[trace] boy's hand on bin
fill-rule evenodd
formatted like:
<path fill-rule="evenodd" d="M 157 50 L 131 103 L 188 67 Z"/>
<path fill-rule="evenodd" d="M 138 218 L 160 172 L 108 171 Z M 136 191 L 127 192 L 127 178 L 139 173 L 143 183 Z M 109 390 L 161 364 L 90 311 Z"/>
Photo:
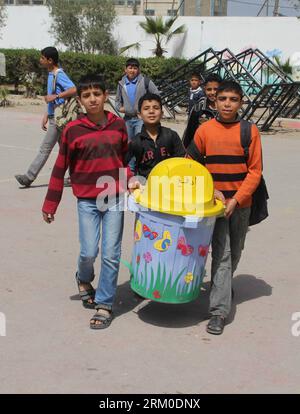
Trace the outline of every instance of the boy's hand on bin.
<path fill-rule="evenodd" d="M 128 189 L 130 193 L 133 193 L 134 190 L 142 188 L 141 187 L 141 183 L 138 181 L 134 181 L 136 182 L 130 183 L 128 185 Z"/>
<path fill-rule="evenodd" d="M 222 192 L 218 190 L 215 189 L 214 192 L 214 202 L 216 205 L 216 200 L 218 200 L 222 201 L 223 204 L 225 204 L 225 198 Z"/>
<path fill-rule="evenodd" d="M 44 221 L 49 224 L 54 221 L 54 214 L 53 214 L 42 212 Z"/>
<path fill-rule="evenodd" d="M 225 212 L 224 214 L 226 218 L 229 218 L 231 216 L 235 209 L 237 205 L 238 204 L 236 199 L 235 198 L 231 198 L 227 200 L 226 201 L 226 207 Z"/>

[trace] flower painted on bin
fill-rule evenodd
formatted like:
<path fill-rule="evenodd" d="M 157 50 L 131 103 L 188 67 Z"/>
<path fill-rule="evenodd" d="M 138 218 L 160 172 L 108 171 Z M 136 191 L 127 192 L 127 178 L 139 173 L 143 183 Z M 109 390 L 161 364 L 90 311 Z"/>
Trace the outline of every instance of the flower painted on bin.
<path fill-rule="evenodd" d="M 136 263 L 139 264 L 140 262 L 140 255 L 137 255 L 136 258 Z"/>
<path fill-rule="evenodd" d="M 145 259 L 146 263 L 148 263 L 152 261 L 152 256 L 150 252 L 147 252 L 143 254 L 143 258 Z"/>
<path fill-rule="evenodd" d="M 188 272 L 184 278 L 185 282 L 188 284 L 192 282 L 194 277 L 192 273 L 190 271 L 189 274 Z"/>
<path fill-rule="evenodd" d="M 157 299 L 161 298 L 160 292 L 157 290 L 156 289 L 153 293 L 153 297 Z"/>
<path fill-rule="evenodd" d="M 209 246 L 206 246 L 200 245 L 198 249 L 198 252 L 200 256 L 205 257 L 207 256 L 209 248 Z"/>

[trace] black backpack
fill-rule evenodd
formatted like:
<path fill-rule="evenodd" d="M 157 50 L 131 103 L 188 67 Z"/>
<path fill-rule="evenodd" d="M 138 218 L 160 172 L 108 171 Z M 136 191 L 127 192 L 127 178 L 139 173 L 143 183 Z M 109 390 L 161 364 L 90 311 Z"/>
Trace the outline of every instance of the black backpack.
<path fill-rule="evenodd" d="M 252 195 L 252 202 L 251 211 L 249 219 L 249 226 L 254 225 L 259 223 L 268 217 L 268 212 L 267 201 L 269 197 L 265 181 L 262 175 L 259 185 Z M 249 155 L 249 147 L 251 143 L 251 123 L 245 120 L 241 119 L 240 124 L 240 133 L 241 145 L 244 150 L 244 155 L 247 162 Z"/>

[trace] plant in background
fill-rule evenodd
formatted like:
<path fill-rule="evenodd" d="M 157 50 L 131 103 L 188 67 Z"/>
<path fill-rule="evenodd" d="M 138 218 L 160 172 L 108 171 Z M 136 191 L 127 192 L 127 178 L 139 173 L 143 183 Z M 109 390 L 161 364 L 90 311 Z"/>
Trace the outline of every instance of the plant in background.
<path fill-rule="evenodd" d="M 140 27 L 148 34 L 154 36 L 155 48 L 152 53 L 157 57 L 162 57 L 168 51 L 164 48 L 170 40 L 175 36 L 186 32 L 185 25 L 182 25 L 173 30 L 173 26 L 178 17 L 171 17 L 165 20 L 165 22 L 161 16 L 154 18 L 150 17 L 146 17 L 146 21 L 139 23 Z M 139 42 L 126 46 L 120 49 L 121 54 L 131 48 L 135 48 L 136 49 L 140 48 L 140 43 Z"/>
<path fill-rule="evenodd" d="M 9 90 L 8 89 L 4 87 L 0 87 L 0 107 L 5 107 L 11 105 L 11 103 L 7 98 L 9 94 Z"/>
<path fill-rule="evenodd" d="M 288 75 L 291 75 L 292 73 L 292 66 L 290 63 L 290 59 L 289 57 L 286 61 L 282 61 L 280 57 L 278 56 L 274 56 L 275 63 L 278 68 L 283 72 Z"/>
<path fill-rule="evenodd" d="M 114 5 L 112 0 L 47 0 L 47 5 L 49 9 L 53 22 L 51 26 L 51 32 L 58 43 L 66 46 L 68 50 L 76 52 L 84 52 L 108 54 L 117 54 L 117 45 L 112 35 L 112 31 L 116 16 Z"/>

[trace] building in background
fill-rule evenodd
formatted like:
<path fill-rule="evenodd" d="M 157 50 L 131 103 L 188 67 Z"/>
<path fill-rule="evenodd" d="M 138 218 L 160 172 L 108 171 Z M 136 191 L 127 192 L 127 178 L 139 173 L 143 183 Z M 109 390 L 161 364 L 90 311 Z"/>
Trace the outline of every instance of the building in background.
<path fill-rule="evenodd" d="M 116 11 L 118 15 L 130 15 L 135 14 L 135 15 L 158 16 L 176 16 L 177 14 L 183 16 L 227 16 L 227 0 L 171 0 L 167 1 L 155 0 L 114 0 Z"/>
<path fill-rule="evenodd" d="M 25 6 L 32 5 L 46 5 L 46 0 L 4 0 L 4 4 L 9 5 L 27 5 Z"/>

